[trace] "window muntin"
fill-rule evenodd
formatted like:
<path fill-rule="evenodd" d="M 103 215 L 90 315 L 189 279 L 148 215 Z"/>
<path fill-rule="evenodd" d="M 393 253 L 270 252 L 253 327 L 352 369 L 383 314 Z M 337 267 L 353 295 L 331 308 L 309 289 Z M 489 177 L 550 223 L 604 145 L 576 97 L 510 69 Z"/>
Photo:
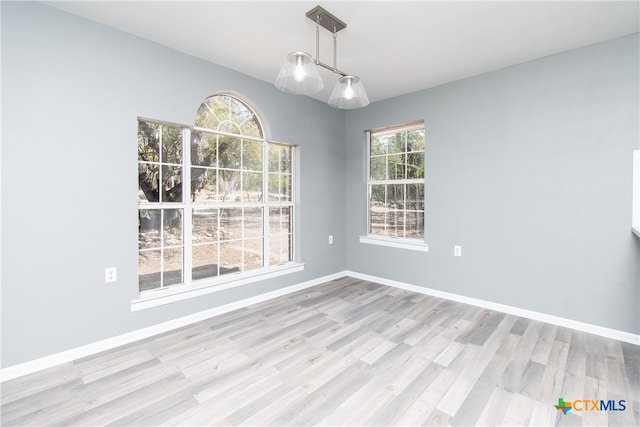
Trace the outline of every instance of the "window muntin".
<path fill-rule="evenodd" d="M 424 240 L 424 160 L 425 148 L 423 123 L 370 131 L 368 149 L 368 235 Z"/>
<path fill-rule="evenodd" d="M 216 95 L 205 100 L 198 110 L 195 128 L 139 118 L 138 141 L 139 188 L 139 291 L 187 285 L 195 281 L 221 279 L 228 274 L 266 268 L 293 262 L 293 233 L 292 162 L 294 146 L 265 141 L 258 117 L 237 98 L 226 95 Z M 188 189 L 183 182 L 190 182 Z"/>

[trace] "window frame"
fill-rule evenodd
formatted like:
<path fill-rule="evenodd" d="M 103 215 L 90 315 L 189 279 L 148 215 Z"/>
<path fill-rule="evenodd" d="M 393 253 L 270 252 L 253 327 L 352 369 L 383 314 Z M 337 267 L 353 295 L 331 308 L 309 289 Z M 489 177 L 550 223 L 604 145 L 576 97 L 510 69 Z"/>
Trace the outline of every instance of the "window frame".
<path fill-rule="evenodd" d="M 164 259 L 163 254 L 165 249 L 173 249 L 180 247 L 182 251 L 181 257 L 184 261 L 184 224 L 185 200 L 184 183 L 186 178 L 184 165 L 187 153 L 185 151 L 185 138 L 184 125 L 158 120 L 148 119 L 139 117 L 136 123 L 139 125 L 141 121 L 158 125 L 179 129 L 181 137 L 181 155 L 182 159 L 180 164 L 167 162 L 163 162 L 163 152 L 162 141 L 159 141 L 158 154 L 158 160 L 153 162 L 137 160 L 138 169 L 141 164 L 150 164 L 158 166 L 160 173 L 158 177 L 158 202 L 153 202 L 141 203 L 139 197 L 137 205 L 138 212 L 141 210 L 160 210 L 160 233 L 158 238 L 161 246 L 141 249 L 138 244 L 138 264 L 140 260 L 140 253 L 145 252 L 160 251 L 160 276 L 161 290 L 166 288 L 162 287 L 164 271 Z M 163 183 L 163 167 L 178 167 L 182 169 L 180 175 L 182 188 L 180 201 L 168 202 L 164 200 L 162 187 Z M 179 246 L 163 244 L 164 236 L 164 215 L 166 210 L 175 209 L 181 211 L 181 242 Z M 138 271 L 138 291 L 140 294 L 140 276 Z M 167 286 L 175 286 L 171 284 Z"/>
<path fill-rule="evenodd" d="M 428 252 L 429 249 L 426 238 L 426 192 L 422 214 L 423 233 L 421 238 L 404 237 L 400 237 L 371 233 L 371 189 L 372 185 L 388 184 L 386 185 L 420 183 L 426 186 L 426 173 L 420 178 L 409 178 L 377 180 L 372 179 L 371 162 L 372 164 L 371 141 L 373 135 L 395 134 L 401 132 L 406 132 L 414 130 L 422 130 L 425 135 L 424 139 L 423 166 L 426 161 L 426 130 L 424 121 L 415 121 L 396 125 L 372 129 L 365 131 L 365 151 L 364 155 L 365 165 L 365 210 L 366 214 L 365 222 L 366 232 L 358 238 L 360 243 L 391 247 L 424 252 Z M 413 211 L 411 210 L 403 209 L 403 211 Z"/>
<path fill-rule="evenodd" d="M 140 290 L 140 278 L 138 274 L 137 287 L 138 298 L 132 301 L 130 310 L 135 311 L 247 284 L 303 270 L 305 265 L 297 261 L 296 235 L 299 193 L 298 187 L 299 177 L 299 146 L 270 140 L 264 134 L 264 128 L 258 114 L 244 101 L 236 96 L 227 94 L 218 94 L 212 96 L 224 96 L 233 98 L 246 107 L 254 114 L 259 125 L 261 137 L 238 134 L 176 123 L 139 116 L 136 123 L 146 122 L 180 129 L 182 140 L 182 160 L 181 164 L 182 198 L 180 202 L 166 202 L 159 196 L 158 202 L 143 202 L 138 196 L 137 211 L 148 209 L 159 209 L 161 213 L 168 209 L 180 209 L 182 213 L 182 279 L 180 283 L 163 286 L 156 288 L 144 290 Z M 209 134 L 227 136 L 243 141 L 257 141 L 261 143 L 262 157 L 262 201 L 225 202 L 203 203 L 192 200 L 191 177 L 191 168 L 200 166 L 192 162 L 191 155 L 192 136 L 193 132 L 204 132 Z M 195 210 L 199 208 L 223 209 L 241 207 L 244 221 L 244 208 L 253 207 L 262 209 L 262 262 L 260 267 L 221 274 L 218 266 L 218 275 L 193 280 L 192 276 L 194 265 L 192 257 L 194 245 L 192 229 Z M 290 196 L 288 200 L 271 200 L 269 189 L 270 166 L 269 147 L 285 146 L 289 151 L 289 171 L 283 175 L 290 175 Z M 289 224 L 288 239 L 289 261 L 272 263 L 270 252 L 271 244 L 270 210 L 274 208 L 289 208 L 288 219 Z M 244 259 L 244 244 L 246 239 L 243 231 L 240 240 L 243 246 L 242 255 Z M 160 241 L 161 249 L 165 244 L 161 229 Z M 138 243 L 138 263 L 140 263 L 140 254 L 143 250 Z M 215 242 L 218 246 L 224 241 L 219 238 Z M 137 165 L 144 163 L 138 155 Z M 159 176 L 159 193 L 163 183 Z M 162 166 L 160 154 L 156 163 Z M 161 265 L 160 275 L 165 273 Z M 279 170 L 273 174 L 282 175 Z M 241 178 L 244 170 L 240 167 Z"/>

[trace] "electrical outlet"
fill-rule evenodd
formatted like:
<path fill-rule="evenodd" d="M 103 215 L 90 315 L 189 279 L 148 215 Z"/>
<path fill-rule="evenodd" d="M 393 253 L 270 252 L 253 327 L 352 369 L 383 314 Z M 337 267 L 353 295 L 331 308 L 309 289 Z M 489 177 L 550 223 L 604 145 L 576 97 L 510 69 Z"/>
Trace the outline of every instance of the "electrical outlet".
<path fill-rule="evenodd" d="M 454 245 L 454 256 L 458 256 L 457 257 L 461 256 L 461 246 L 457 245 Z"/>
<path fill-rule="evenodd" d="M 116 267 L 107 267 L 109 268 L 105 268 L 105 283 L 111 283 L 116 282 L 117 278 L 117 271 Z"/>
<path fill-rule="evenodd" d="M 333 235 L 329 235 L 328 240 L 328 242 L 330 245 L 333 244 Z"/>

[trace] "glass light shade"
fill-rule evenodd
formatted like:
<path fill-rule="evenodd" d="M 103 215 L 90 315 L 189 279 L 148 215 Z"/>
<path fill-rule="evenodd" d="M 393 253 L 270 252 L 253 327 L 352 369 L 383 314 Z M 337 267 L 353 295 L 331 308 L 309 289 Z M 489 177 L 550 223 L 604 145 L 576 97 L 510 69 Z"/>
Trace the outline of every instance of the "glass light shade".
<path fill-rule="evenodd" d="M 274 84 L 279 89 L 287 93 L 302 94 L 311 94 L 319 92 L 324 88 L 324 84 L 313 59 L 308 53 L 302 52 L 293 52 L 288 55 Z"/>
<path fill-rule="evenodd" d="M 364 88 L 359 78 L 354 76 L 347 75 L 339 78 L 333 90 L 328 102 L 333 107 L 343 109 L 352 109 L 365 107 L 369 104 L 369 100 L 367 96 Z"/>

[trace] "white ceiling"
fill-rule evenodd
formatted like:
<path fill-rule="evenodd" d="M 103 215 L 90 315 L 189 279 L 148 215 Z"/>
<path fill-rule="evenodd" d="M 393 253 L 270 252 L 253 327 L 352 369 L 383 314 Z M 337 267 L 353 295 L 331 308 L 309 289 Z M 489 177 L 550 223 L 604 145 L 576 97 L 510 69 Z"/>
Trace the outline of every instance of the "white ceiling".
<path fill-rule="evenodd" d="M 304 15 L 318 3 L 347 24 L 347 28 L 338 33 L 338 69 L 360 77 L 372 102 L 419 90 L 587 45 L 624 36 L 639 31 L 639 1 L 465 1 L 323 1 L 101 1 L 45 2 L 50 5 L 229 68 L 267 82 L 273 82 L 287 53 L 301 49 L 315 55 L 315 24 Z M 333 61 L 331 33 L 321 28 L 320 41 L 320 60 L 330 65 Z M 337 77 L 327 70 L 321 70 L 326 89 L 313 97 L 326 101 Z"/>

